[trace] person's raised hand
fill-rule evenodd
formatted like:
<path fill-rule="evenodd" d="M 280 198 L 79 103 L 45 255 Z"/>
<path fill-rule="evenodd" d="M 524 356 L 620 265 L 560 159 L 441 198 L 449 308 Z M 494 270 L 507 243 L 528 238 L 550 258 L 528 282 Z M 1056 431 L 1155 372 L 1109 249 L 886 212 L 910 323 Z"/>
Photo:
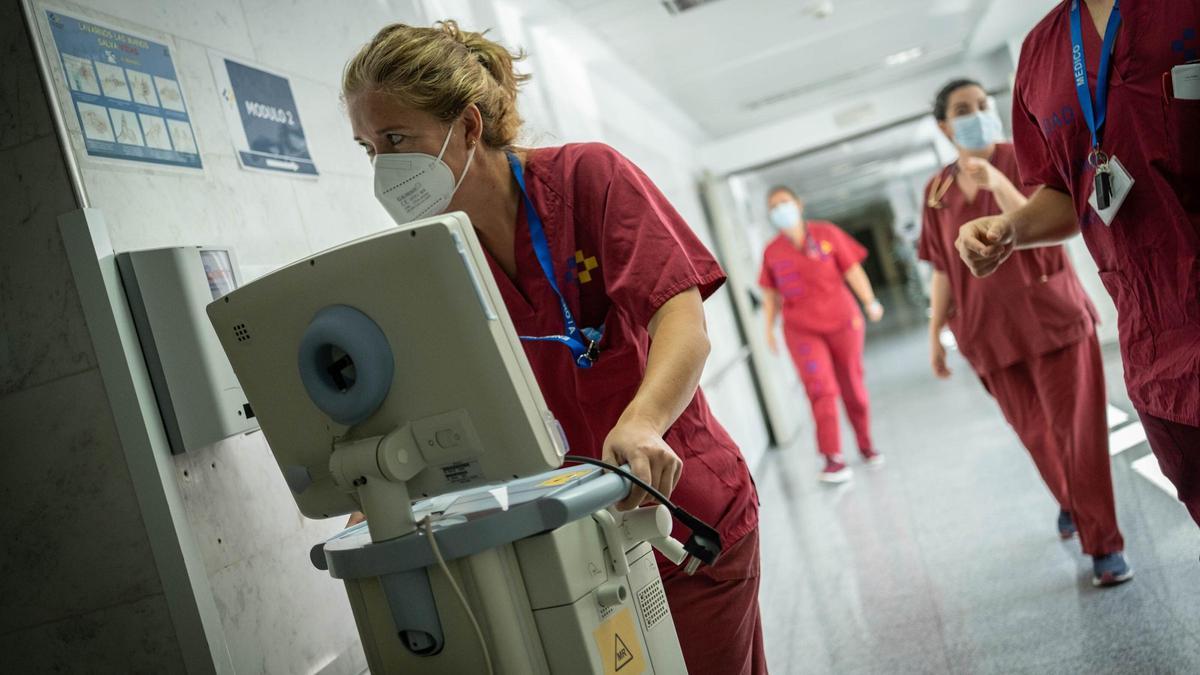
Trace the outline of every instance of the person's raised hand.
<path fill-rule="evenodd" d="M 773 331 L 768 331 L 766 334 L 766 340 L 767 346 L 771 354 L 777 354 L 778 350 L 777 339 Z"/>
<path fill-rule="evenodd" d="M 627 464 L 631 473 L 656 489 L 666 497 L 670 496 L 681 477 L 683 465 L 682 460 L 667 444 L 653 426 L 643 421 L 621 419 L 611 431 L 604 442 L 602 460 L 617 466 Z M 616 504 L 619 510 L 628 510 L 638 507 L 647 499 L 647 492 L 634 484 L 628 496 Z"/>
<path fill-rule="evenodd" d="M 959 163 L 960 169 L 967 177 L 982 189 L 991 191 L 995 187 L 998 170 L 986 159 L 968 156 L 961 159 Z"/>
<path fill-rule="evenodd" d="M 956 243 L 956 248 L 964 262 L 976 277 L 989 276 L 1015 251 L 1015 232 L 1012 222 L 1004 215 L 983 217 L 969 222 L 961 227 Z"/>

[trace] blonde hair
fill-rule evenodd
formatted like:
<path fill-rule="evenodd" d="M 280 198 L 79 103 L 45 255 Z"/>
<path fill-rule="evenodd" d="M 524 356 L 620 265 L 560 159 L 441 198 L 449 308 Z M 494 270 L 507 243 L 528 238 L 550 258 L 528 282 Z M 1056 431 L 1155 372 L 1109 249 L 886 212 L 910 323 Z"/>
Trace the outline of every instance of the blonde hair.
<path fill-rule="evenodd" d="M 530 75 L 515 72 L 514 63 L 526 57 L 523 51 L 511 52 L 502 45 L 486 38 L 486 34 L 461 30 L 454 20 L 444 20 L 431 27 L 416 27 L 400 24 L 386 26 L 350 60 L 343 73 L 342 96 L 344 100 L 364 91 L 376 91 L 390 94 L 404 104 L 432 114 L 445 121 L 452 121 L 471 104 L 477 105 L 483 119 L 483 142 L 492 147 L 508 147 L 514 143 L 522 123 L 516 106 L 517 89 Z"/>

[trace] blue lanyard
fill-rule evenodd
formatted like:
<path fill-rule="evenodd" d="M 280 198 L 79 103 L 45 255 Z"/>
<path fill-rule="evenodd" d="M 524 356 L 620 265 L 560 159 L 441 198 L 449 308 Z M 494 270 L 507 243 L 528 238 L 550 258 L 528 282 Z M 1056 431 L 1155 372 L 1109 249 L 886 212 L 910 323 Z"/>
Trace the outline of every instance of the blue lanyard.
<path fill-rule="evenodd" d="M 1102 52 L 1097 75 L 1097 86 L 1094 106 L 1088 81 L 1082 31 L 1081 0 L 1072 0 L 1071 13 L 1071 30 L 1073 65 L 1073 71 L 1077 93 L 1084 117 L 1091 134 L 1093 150 L 1098 150 L 1106 115 L 1107 105 L 1109 62 L 1121 18 L 1119 7 L 1121 0 L 1116 0 L 1110 15 L 1103 40 Z"/>
<path fill-rule="evenodd" d="M 544 341 L 561 343 L 570 349 L 575 364 L 581 368 L 590 368 L 599 357 L 599 349 L 598 344 L 602 336 L 603 326 L 598 330 L 585 328 L 577 328 L 574 318 L 556 280 L 552 258 L 542 221 L 527 192 L 520 163 L 515 154 L 508 152 L 507 157 L 512 172 L 521 190 L 525 206 L 526 216 L 533 248 L 544 275 L 558 299 L 565 326 L 565 334 L 540 337 L 520 336 L 521 341 Z"/>

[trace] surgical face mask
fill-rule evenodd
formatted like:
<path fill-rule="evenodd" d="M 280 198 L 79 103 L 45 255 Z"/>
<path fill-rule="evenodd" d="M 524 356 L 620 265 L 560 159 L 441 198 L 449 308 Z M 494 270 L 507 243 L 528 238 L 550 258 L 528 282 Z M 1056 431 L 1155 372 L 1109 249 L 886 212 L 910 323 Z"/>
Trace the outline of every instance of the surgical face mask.
<path fill-rule="evenodd" d="M 966 150 L 982 150 L 1003 140 L 1003 131 L 1002 124 L 997 114 L 991 108 L 968 115 L 960 116 L 951 120 L 955 143 Z"/>
<path fill-rule="evenodd" d="M 445 210 L 465 177 L 473 159 L 475 147 L 471 147 L 461 176 L 455 181 L 452 171 L 442 158 L 447 148 L 453 129 L 452 125 L 437 157 L 422 153 L 392 153 L 376 155 L 373 160 L 375 175 L 375 193 L 377 198 L 399 226 L 418 219 L 439 214 Z"/>
<path fill-rule="evenodd" d="M 798 204 L 793 201 L 787 201 L 779 204 L 772 208 L 769 212 L 769 219 L 772 226 L 777 230 L 782 232 L 791 229 L 800 222 L 801 216 L 801 212 Z"/>

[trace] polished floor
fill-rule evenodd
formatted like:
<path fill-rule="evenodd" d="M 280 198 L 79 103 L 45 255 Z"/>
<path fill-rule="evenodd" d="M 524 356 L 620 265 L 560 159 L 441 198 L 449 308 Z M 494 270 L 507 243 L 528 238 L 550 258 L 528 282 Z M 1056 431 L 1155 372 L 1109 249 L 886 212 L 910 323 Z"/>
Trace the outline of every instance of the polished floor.
<path fill-rule="evenodd" d="M 763 572 L 761 601 L 771 673 L 1200 673 L 1200 532 L 1177 502 L 1129 466 L 1150 451 L 1144 442 L 1112 458 L 1119 519 L 1136 577 L 1126 585 L 1105 591 L 1092 588 L 1090 559 L 1080 553 L 1077 541 L 1059 542 L 1055 528 L 1057 508 L 1022 447 L 962 359 L 954 355 L 954 379 L 941 383 L 929 375 L 925 331 L 916 315 L 871 334 L 867 349 L 868 382 L 873 398 L 875 440 L 889 461 L 876 471 L 854 463 L 855 479 L 836 488 L 817 483 L 818 463 L 809 426 L 791 447 L 771 451 L 754 470 L 762 503 Z M 1114 405 L 1131 411 L 1121 392 L 1119 356 L 1105 355 Z M 799 414 L 807 418 L 804 399 L 796 398 Z"/>

